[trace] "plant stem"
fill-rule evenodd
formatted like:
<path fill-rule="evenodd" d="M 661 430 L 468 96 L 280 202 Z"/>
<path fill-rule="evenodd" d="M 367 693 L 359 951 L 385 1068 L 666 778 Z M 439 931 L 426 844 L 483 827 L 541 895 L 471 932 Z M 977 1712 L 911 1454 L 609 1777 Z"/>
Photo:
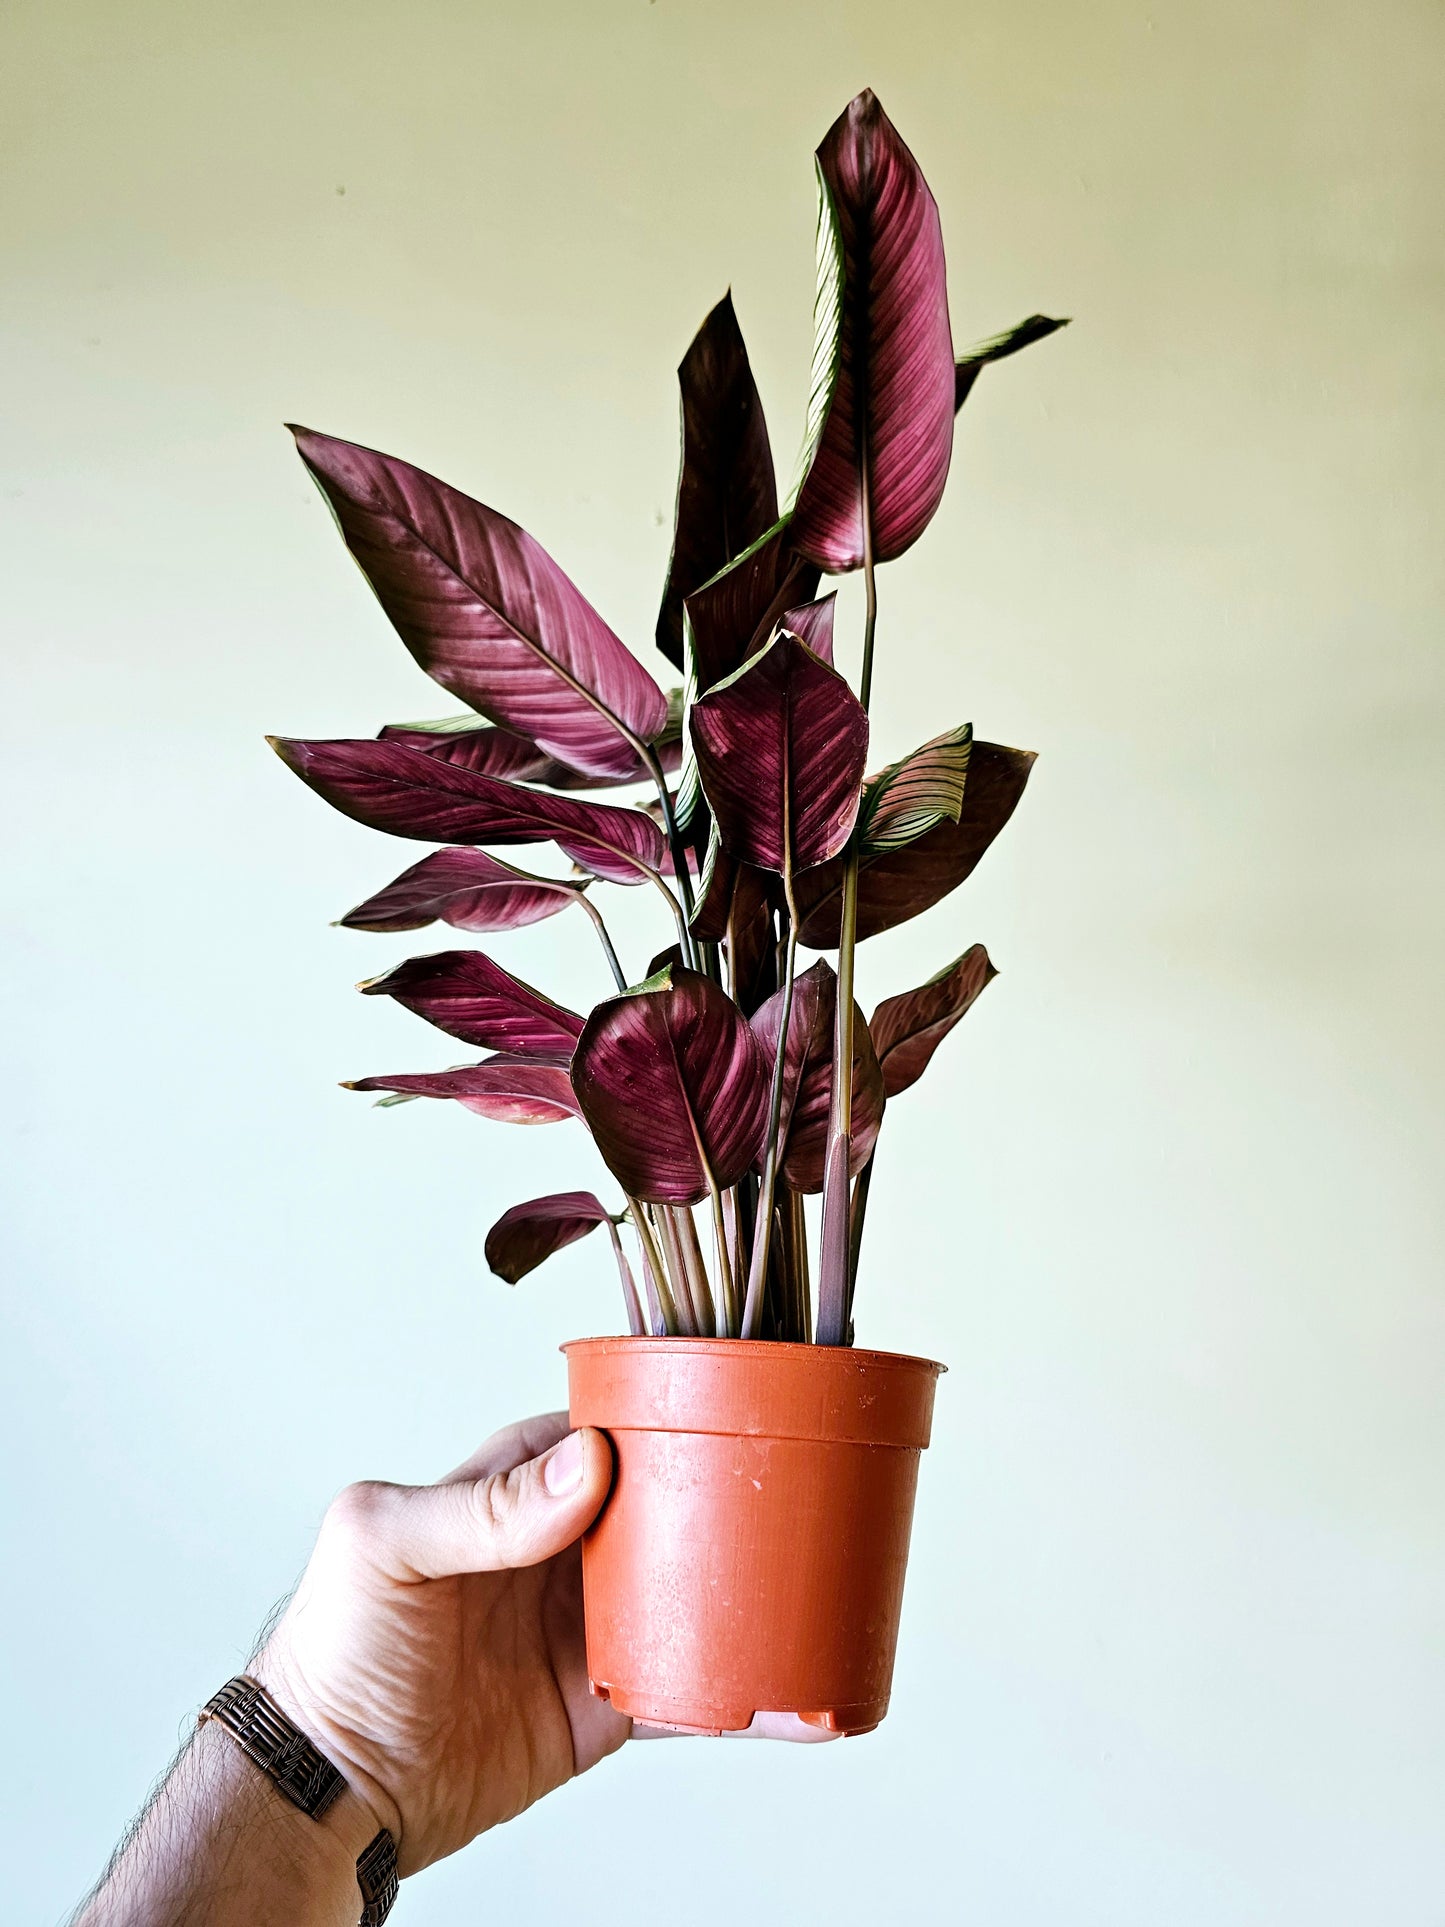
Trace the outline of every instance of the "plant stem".
<path fill-rule="evenodd" d="M 846 852 L 841 909 L 832 1093 L 828 1147 L 825 1165 L 819 1263 L 818 1343 L 840 1345 L 848 1343 L 850 1283 L 849 1165 L 851 1152 L 854 980 L 859 862 L 859 843 L 856 829 Z M 871 518 L 869 458 L 865 431 L 860 454 L 865 595 L 865 631 L 859 698 L 866 712 L 870 698 L 877 609 Z"/>
<path fill-rule="evenodd" d="M 851 1329 L 853 1300 L 856 1287 L 858 1266 L 875 1154 L 871 1153 L 853 1185 L 850 1224 L 848 1307 L 848 1321 Z"/>
<path fill-rule="evenodd" d="M 720 1297 L 718 1335 L 731 1337 L 735 1335 L 738 1316 L 735 1285 L 723 1209 L 723 1197 L 709 1172 L 709 1185 Z"/>
<path fill-rule="evenodd" d="M 792 1192 L 790 1196 L 792 1207 L 794 1232 L 793 1249 L 795 1260 L 794 1285 L 796 1311 L 794 1337 L 801 1342 L 812 1342 L 812 1318 L 807 1227 L 803 1194 Z"/>
<path fill-rule="evenodd" d="M 779 1136 L 784 1076 L 794 988 L 798 922 L 789 860 L 785 864 L 783 878 L 789 918 L 780 1027 L 773 1066 L 765 1160 L 756 1216 L 748 1282 L 740 1336 L 756 1338 L 760 1324 L 773 1225 L 773 1205 L 779 1156 Z M 785 851 L 790 840 L 787 791 L 784 785 Z"/>
<path fill-rule="evenodd" d="M 603 947 L 618 989 L 624 992 L 628 987 L 628 982 L 601 914 L 583 889 L 575 889 L 576 900 L 592 921 Z"/>
<path fill-rule="evenodd" d="M 676 1220 L 680 1234 L 680 1245 L 688 1271 L 689 1285 L 697 1315 L 700 1335 L 706 1337 L 717 1336 L 717 1317 L 692 1208 L 688 1206 L 677 1207 Z"/>
<path fill-rule="evenodd" d="M 663 1249 L 666 1256 L 682 1334 L 691 1337 L 701 1336 L 698 1308 L 692 1296 L 691 1285 L 678 1231 L 674 1207 L 659 1205 L 657 1209 L 657 1220 Z"/>
<path fill-rule="evenodd" d="M 659 872 L 648 869 L 646 873 L 667 900 L 673 915 L 685 963 L 691 968 L 699 969 L 699 962 L 696 945 L 684 909 Z"/>
<path fill-rule="evenodd" d="M 642 1252 L 645 1273 L 648 1277 L 657 1300 L 661 1324 L 666 1335 L 678 1335 L 679 1319 L 675 1301 L 667 1282 L 665 1267 L 643 1204 L 635 1198 L 627 1196 L 629 1212 Z"/>
<path fill-rule="evenodd" d="M 678 827 L 664 773 L 659 760 L 651 748 L 647 747 L 642 752 L 657 791 L 664 819 L 664 826 L 673 860 L 674 871 L 689 918 L 694 907 L 685 846 Z"/>
<path fill-rule="evenodd" d="M 632 1272 L 620 1239 L 616 1222 L 610 1218 L 606 1221 L 609 1236 L 617 1263 L 625 1301 L 630 1331 L 633 1336 L 644 1335 L 647 1328 Z"/>

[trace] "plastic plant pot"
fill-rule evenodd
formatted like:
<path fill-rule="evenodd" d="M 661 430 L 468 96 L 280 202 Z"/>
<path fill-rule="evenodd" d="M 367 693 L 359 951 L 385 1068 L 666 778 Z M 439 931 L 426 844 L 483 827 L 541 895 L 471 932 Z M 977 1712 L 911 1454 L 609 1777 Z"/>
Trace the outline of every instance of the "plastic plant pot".
<path fill-rule="evenodd" d="M 588 1339 L 567 1344 L 571 1421 L 607 1432 L 617 1460 L 613 1491 L 582 1547 L 589 1679 L 594 1692 L 638 1720 L 712 1734 L 747 1728 L 759 1711 L 794 1712 L 810 1725 L 849 1735 L 872 1730 L 888 1709 L 920 1453 L 928 1444 L 939 1364 L 920 1358 L 810 1344 L 642 1337 Z"/>

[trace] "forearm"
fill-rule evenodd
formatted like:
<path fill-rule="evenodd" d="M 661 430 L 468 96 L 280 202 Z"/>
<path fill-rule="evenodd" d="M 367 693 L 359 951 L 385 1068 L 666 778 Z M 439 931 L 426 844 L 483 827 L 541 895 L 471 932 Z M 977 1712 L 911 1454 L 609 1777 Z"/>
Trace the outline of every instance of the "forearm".
<path fill-rule="evenodd" d="M 92 1896 L 82 1906 L 71 1927 L 356 1927 L 361 1905 L 354 1864 L 376 1831 L 376 1822 L 347 1790 L 315 1821 L 292 1805 L 217 1725 L 207 1723 L 186 1748 Z"/>

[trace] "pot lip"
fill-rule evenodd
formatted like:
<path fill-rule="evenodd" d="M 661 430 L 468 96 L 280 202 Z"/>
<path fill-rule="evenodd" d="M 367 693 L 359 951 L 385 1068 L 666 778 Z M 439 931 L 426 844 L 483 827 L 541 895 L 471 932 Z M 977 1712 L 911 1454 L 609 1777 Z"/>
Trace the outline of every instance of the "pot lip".
<path fill-rule="evenodd" d="M 949 1370 L 944 1363 L 916 1355 L 794 1341 L 619 1334 L 588 1337 L 565 1342 L 557 1348 L 564 1354 L 597 1350 L 649 1356 L 670 1355 L 715 1357 L 721 1359 L 764 1361 L 783 1358 L 848 1359 L 866 1366 L 911 1369 L 937 1377 Z"/>

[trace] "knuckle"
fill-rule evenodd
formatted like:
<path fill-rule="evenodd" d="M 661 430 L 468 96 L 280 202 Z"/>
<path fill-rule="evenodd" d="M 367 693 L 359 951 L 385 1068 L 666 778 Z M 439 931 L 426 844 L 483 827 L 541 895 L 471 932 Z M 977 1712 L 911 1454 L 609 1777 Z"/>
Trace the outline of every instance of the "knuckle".
<path fill-rule="evenodd" d="M 478 1530 L 487 1542 L 503 1555 L 518 1539 L 523 1503 L 523 1494 L 517 1471 L 493 1474 L 476 1482 L 471 1489 L 471 1506 Z"/>
<path fill-rule="evenodd" d="M 362 1542 L 374 1533 L 383 1510 L 389 1488 L 377 1481 L 362 1481 L 347 1486 L 334 1498 L 325 1515 L 323 1531 L 329 1539 L 347 1544 Z"/>

